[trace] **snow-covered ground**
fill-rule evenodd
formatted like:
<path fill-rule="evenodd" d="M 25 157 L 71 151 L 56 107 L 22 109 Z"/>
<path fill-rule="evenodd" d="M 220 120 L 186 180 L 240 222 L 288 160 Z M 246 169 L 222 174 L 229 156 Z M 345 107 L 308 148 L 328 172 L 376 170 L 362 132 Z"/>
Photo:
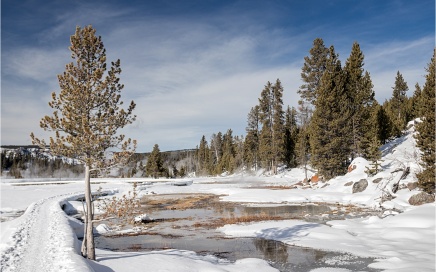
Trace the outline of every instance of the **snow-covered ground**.
<path fill-rule="evenodd" d="M 226 177 L 206 178 L 194 178 L 191 185 L 179 187 L 181 180 L 171 184 L 162 181 L 145 186 L 141 194 L 190 193 L 209 193 L 223 195 L 222 201 L 246 202 L 251 205 L 270 205 L 298 203 L 323 202 L 360 205 L 380 210 L 380 216 L 330 221 L 326 225 L 297 220 L 271 221 L 224 226 L 219 229 L 224 235 L 231 237 L 259 237 L 281 241 L 287 244 L 331 251 L 349 252 L 358 256 L 375 258 L 375 262 L 368 266 L 386 271 L 435 271 L 435 203 L 412 207 L 407 201 L 411 196 L 418 193 L 417 189 L 410 190 L 404 186 L 416 180 L 415 174 L 420 171 L 412 127 L 407 134 L 383 147 L 382 172 L 373 177 L 368 177 L 364 170 L 369 163 L 358 157 L 353 163 L 357 168 L 346 175 L 308 186 L 299 186 L 295 189 L 275 190 L 258 185 L 290 186 L 304 179 L 303 169 L 294 169 L 269 177 L 259 175 L 255 177 L 241 174 Z M 23 181 L 19 186 L 12 180 L 1 180 L 1 217 L 15 216 L 25 210 L 24 215 L 1 223 L 1 271 L 166 271 L 277 271 L 264 260 L 251 258 L 239 260 L 233 263 L 213 256 L 202 256 L 194 252 L 174 249 L 146 252 L 115 252 L 97 249 L 97 261 L 88 261 L 80 256 L 80 244 L 75 231 L 80 225 L 77 221 L 67 216 L 61 206 L 82 195 L 83 181 L 64 181 L 60 184 L 40 181 L 31 183 Z M 123 179 L 98 179 L 92 189 L 110 190 L 120 196 L 133 187 Z M 368 180 L 368 187 L 362 192 L 353 194 L 351 182 L 357 182 L 362 179 Z M 394 170 L 410 167 L 410 174 L 400 181 L 400 190 L 394 194 L 392 190 L 393 184 L 399 181 L 403 172 Z M 383 192 L 388 192 L 396 198 L 381 203 L 380 198 Z M 346 269 L 318 268 L 312 271 L 350 271 Z M 146 180 L 136 179 L 141 182 Z"/>

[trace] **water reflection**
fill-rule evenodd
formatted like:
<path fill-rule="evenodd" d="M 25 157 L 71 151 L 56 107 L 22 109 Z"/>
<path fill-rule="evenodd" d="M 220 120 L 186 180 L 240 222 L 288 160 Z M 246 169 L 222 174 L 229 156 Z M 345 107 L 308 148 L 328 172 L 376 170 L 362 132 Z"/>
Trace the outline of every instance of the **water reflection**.
<path fill-rule="evenodd" d="M 281 217 L 283 219 L 293 219 L 306 220 L 307 224 L 300 224 L 294 228 L 287 228 L 286 233 L 281 229 L 272 228 L 264 230 L 264 236 L 271 237 L 291 237 L 301 231 L 320 226 L 312 222 L 323 222 L 333 219 L 344 218 L 349 215 L 344 212 L 340 212 L 337 206 L 312 204 L 302 205 L 246 206 L 241 204 L 221 202 L 217 196 L 205 198 L 196 198 L 201 199 L 201 203 L 184 208 L 182 199 L 190 197 L 192 205 L 193 195 L 179 195 L 174 199 L 167 195 L 164 199 L 154 196 L 154 200 L 157 204 L 144 203 L 144 211 L 157 221 L 152 224 L 144 225 L 142 234 L 134 236 L 102 236 L 96 237 L 96 246 L 102 248 L 118 251 L 144 251 L 166 249 L 175 249 L 195 251 L 199 254 L 208 254 L 234 261 L 244 258 L 260 258 L 266 260 L 274 267 L 282 271 L 307 271 L 320 267 L 327 267 L 344 268 L 354 271 L 377 271 L 367 267 L 370 263 L 374 262 L 374 258 L 363 258 L 335 252 L 329 252 L 306 248 L 290 246 L 278 241 L 258 238 L 225 238 L 213 228 L 208 228 L 198 223 L 207 223 L 231 217 L 264 215 Z M 169 203 L 175 207 L 180 204 L 180 209 L 174 208 L 168 209 L 169 205 L 164 203 Z"/>

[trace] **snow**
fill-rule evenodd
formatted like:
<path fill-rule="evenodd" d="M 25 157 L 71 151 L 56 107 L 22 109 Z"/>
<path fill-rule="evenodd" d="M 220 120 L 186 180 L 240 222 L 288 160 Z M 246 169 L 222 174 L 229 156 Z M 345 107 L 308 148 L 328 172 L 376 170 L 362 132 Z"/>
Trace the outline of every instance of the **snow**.
<path fill-rule="evenodd" d="M 288 190 L 276 190 L 258 187 L 259 185 L 290 186 L 304 179 L 304 171 L 300 168 L 284 171 L 275 176 L 263 176 L 260 171 L 254 177 L 242 173 L 233 175 L 172 181 L 140 179 L 95 179 L 92 187 L 120 197 L 132 188 L 131 182 L 135 181 L 141 184 L 139 194 L 204 193 L 220 195 L 223 201 L 241 202 L 250 205 L 292 205 L 316 202 L 345 205 L 350 204 L 378 209 L 381 216 L 329 221 L 326 225 L 298 220 L 270 221 L 222 226 L 219 230 L 227 237 L 259 237 L 281 241 L 286 244 L 330 251 L 346 252 L 358 256 L 376 258 L 368 267 L 388 271 L 435 271 L 435 203 L 415 207 L 408 204 L 408 198 L 420 191 L 404 188 L 393 194 L 392 186 L 399 181 L 401 187 L 417 180 L 415 174 L 420 171 L 419 154 L 416 150 L 412 126 L 406 135 L 383 146 L 382 171 L 373 177 L 368 177 L 364 168 L 370 164 L 362 158 L 357 158 L 352 162 L 357 168 L 351 172 L 328 181 Z M 204 256 L 191 251 L 173 249 L 144 252 L 116 252 L 100 249 L 96 249 L 97 261 L 90 261 L 80 257 L 80 242 L 77 238 L 83 234 L 83 225 L 77 220 L 66 215 L 83 209 L 82 203 L 74 200 L 83 195 L 83 182 L 73 180 L 58 182 L 38 180 L 26 180 L 18 183 L 12 180 L 1 180 L 1 214 L 2 220 L 14 215 L 19 217 L 1 223 L 1 240 L 0 244 L 1 260 L 1 271 L 94 271 L 98 272 L 115 271 L 164 271 L 277 271 L 264 260 L 249 258 L 232 262 L 209 255 Z M 368 180 L 368 186 L 363 192 L 352 194 L 352 186 L 344 186 L 350 182 L 356 182 L 362 179 Z M 343 268 L 315 268 L 313 272 L 350 271 Z M 381 204 L 380 198 L 384 190 L 396 198 Z M 410 173 L 405 179 L 400 180 L 402 173 L 394 170 L 410 166 Z M 96 224 L 96 233 L 111 231 L 108 226 Z M 379 178 L 383 179 L 378 183 L 372 182 Z"/>
<path fill-rule="evenodd" d="M 264 222 L 236 225 L 227 225 L 219 229 L 229 237 L 255 237 L 278 240 L 291 245 L 343 252 L 347 252 L 364 257 L 378 257 L 377 263 L 371 264 L 370 267 L 395 271 L 434 271 L 435 251 L 435 204 L 427 204 L 422 206 L 411 208 L 406 212 L 395 216 L 382 219 L 376 216 L 359 219 L 331 221 L 326 225 L 295 220 Z"/>

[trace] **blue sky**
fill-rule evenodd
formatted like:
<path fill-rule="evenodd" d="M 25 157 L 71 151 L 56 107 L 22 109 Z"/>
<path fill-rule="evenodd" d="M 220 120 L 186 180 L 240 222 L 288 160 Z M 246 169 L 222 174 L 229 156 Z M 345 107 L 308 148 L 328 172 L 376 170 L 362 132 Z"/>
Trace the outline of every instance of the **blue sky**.
<path fill-rule="evenodd" d="M 30 131 L 43 138 L 51 134 L 39 129 L 39 120 L 45 115 L 52 114 L 48 104 L 53 91 L 60 93 L 56 75 L 63 73 L 66 64 L 70 62 L 69 39 L 77 26 L 93 25 L 105 44 L 109 61 L 121 59 L 121 81 L 125 86 L 121 98 L 126 102 L 135 100 L 137 121 L 123 131 L 127 136 L 138 140 L 138 152 L 149 152 L 157 142 L 162 150 L 194 148 L 204 134 L 208 140 L 211 134 L 231 128 L 236 136 L 245 134 L 246 118 L 250 108 L 257 104 L 260 93 L 266 83 L 278 78 L 284 83 L 284 105 L 296 106 L 299 98 L 297 91 L 302 82 L 300 78 L 301 68 L 315 38 L 321 37 L 327 46 L 333 45 L 344 65 L 354 41 L 358 41 L 365 56 L 365 69 L 370 72 L 377 100 L 381 103 L 391 96 L 397 70 L 401 72 L 409 87 L 408 95 L 412 95 L 416 83 L 423 85 L 426 65 L 430 60 L 435 43 L 435 0 L 368 0 L 362 1 L 340 0 L 299 1 L 295 0 L 255 1 L 227 1 L 129 0 L 123 1 L 17 0 L 1 0 L 1 144 L 30 144 Z"/>

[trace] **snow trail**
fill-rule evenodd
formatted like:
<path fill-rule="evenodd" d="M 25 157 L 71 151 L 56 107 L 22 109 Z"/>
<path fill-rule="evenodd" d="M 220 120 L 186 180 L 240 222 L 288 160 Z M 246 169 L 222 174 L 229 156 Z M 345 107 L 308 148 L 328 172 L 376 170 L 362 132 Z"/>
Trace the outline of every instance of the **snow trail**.
<path fill-rule="evenodd" d="M 66 215 L 60 206 L 60 202 L 69 199 L 77 197 L 84 194 L 67 194 L 43 199 L 30 205 L 23 216 L 18 219 L 21 223 L 14 233 L 7 249 L 2 252 L 1 266 L 3 272 L 14 271 L 57 271 L 61 272 L 72 271 L 92 271 L 85 261 L 80 259 L 77 250 L 79 245 L 75 236 L 68 224 L 68 220 Z"/>

